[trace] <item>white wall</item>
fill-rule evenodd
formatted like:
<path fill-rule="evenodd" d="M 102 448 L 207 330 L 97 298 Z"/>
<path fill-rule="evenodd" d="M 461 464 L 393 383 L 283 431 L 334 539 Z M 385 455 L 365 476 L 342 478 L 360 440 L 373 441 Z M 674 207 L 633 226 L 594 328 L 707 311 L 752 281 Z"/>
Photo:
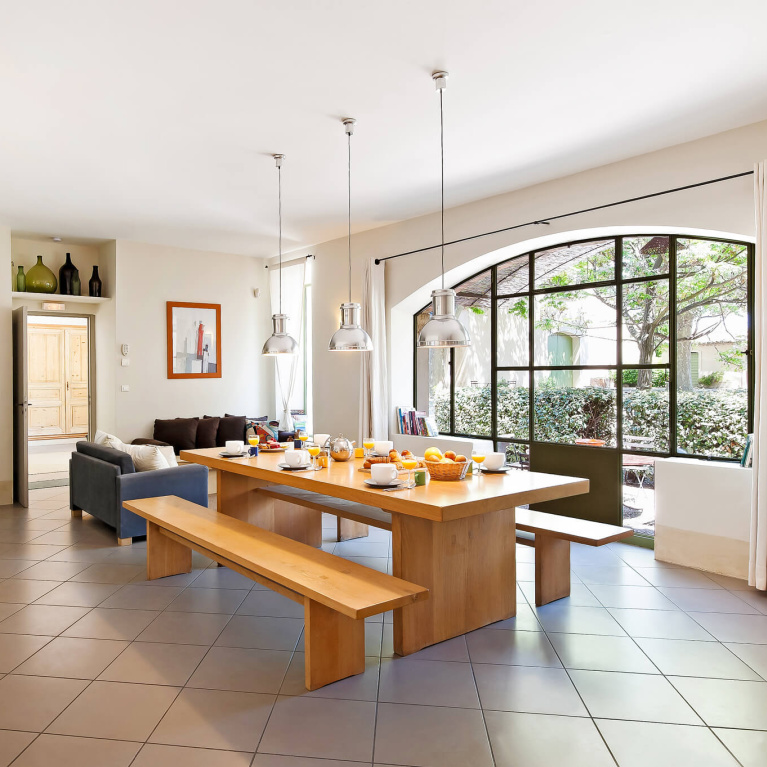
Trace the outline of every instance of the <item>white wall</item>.
<path fill-rule="evenodd" d="M 151 435 L 154 418 L 166 418 L 231 414 L 254 416 L 273 414 L 272 360 L 260 356 L 261 348 L 270 328 L 267 272 L 262 259 L 121 241 L 117 241 L 115 282 L 117 289 L 115 333 L 111 361 L 115 374 L 115 432 L 124 440 Z M 166 301 L 221 303 L 221 325 L 222 377 L 213 379 L 168 379 L 166 363 Z M 126 342 L 130 347 L 130 367 L 120 367 L 120 346 Z M 253 289 L 261 288 L 261 298 L 255 299 Z M 121 385 L 129 385 L 130 392 L 121 392 Z"/>
<path fill-rule="evenodd" d="M 446 214 L 446 236 L 449 240 L 485 231 L 748 170 L 767 155 L 767 121 L 448 210 Z M 489 265 L 530 249 L 558 242 L 570 237 L 598 235 L 603 227 L 611 232 L 673 231 L 728 233 L 747 238 L 754 236 L 753 182 L 750 176 L 744 178 L 553 222 L 550 226 L 534 226 L 449 247 L 446 251 L 447 285 L 452 284 Z M 359 356 L 328 354 L 327 343 L 338 322 L 338 306 L 345 297 L 346 241 L 336 239 L 290 255 L 316 254 L 314 317 L 314 383 L 318 430 L 330 432 L 344 431 L 356 436 L 359 404 Z M 387 310 L 389 318 L 391 405 L 412 404 L 412 314 L 428 303 L 430 291 L 439 276 L 439 250 L 432 250 L 386 263 Z M 439 214 L 432 214 L 353 235 L 353 298 L 360 301 L 363 259 L 389 255 L 435 244 L 439 236 Z M 449 202 L 450 170 L 448 165 L 446 183 Z"/>
<path fill-rule="evenodd" d="M 0 505 L 12 502 L 13 494 L 13 426 L 12 325 L 11 302 L 11 281 L 8 276 L 11 262 L 11 230 L 0 226 L 0 264 L 4 264 L 6 277 L 0 278 L 0 357 L 4 362 L 0 367 L 0 390 L 2 397 L 0 404 Z"/>

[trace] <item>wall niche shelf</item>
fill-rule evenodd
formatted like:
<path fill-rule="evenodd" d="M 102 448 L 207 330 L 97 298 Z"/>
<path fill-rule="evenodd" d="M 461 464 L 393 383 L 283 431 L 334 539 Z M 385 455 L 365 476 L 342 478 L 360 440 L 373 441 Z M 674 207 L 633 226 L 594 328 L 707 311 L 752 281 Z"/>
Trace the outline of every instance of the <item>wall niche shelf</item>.
<path fill-rule="evenodd" d="M 110 297 L 99 297 L 66 295 L 31 292 L 23 292 L 13 291 L 11 294 L 13 300 L 29 300 L 43 302 L 70 303 L 93 304 L 98 304 L 110 301 Z"/>

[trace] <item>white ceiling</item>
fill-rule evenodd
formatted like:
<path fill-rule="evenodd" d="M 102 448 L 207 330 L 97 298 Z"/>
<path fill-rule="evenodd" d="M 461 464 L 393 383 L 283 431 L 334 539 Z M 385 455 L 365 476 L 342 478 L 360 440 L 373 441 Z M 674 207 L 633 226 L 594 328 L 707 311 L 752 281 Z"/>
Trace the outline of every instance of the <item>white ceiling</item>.
<path fill-rule="evenodd" d="M 644 0 L 630 3 L 611 0 L 416 0 L 132 0 L 128 3 L 99 0 L 0 0 L 0 221 L 17 231 L 89 238 L 118 238 L 271 257 L 276 251 L 276 173 L 270 153 L 283 152 L 285 250 L 342 236 L 346 228 L 345 143 L 341 116 L 359 119 L 353 142 L 353 221 L 357 231 L 430 212 L 439 207 L 438 100 L 429 73 L 443 67 L 451 73 L 446 95 L 446 204 L 455 205 L 767 118 L 767 3 L 762 0 Z"/>

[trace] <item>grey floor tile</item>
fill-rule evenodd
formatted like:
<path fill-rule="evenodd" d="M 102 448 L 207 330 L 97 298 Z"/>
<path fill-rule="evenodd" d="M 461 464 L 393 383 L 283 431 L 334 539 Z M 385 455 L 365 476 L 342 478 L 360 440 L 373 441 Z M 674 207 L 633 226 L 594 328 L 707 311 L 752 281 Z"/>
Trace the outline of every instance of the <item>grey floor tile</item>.
<path fill-rule="evenodd" d="M 364 538 L 347 541 L 337 543 L 333 553 L 337 555 L 361 557 L 388 557 L 390 545 L 387 541 L 368 541 Z"/>
<path fill-rule="evenodd" d="M 147 574 L 145 569 L 129 582 L 134 585 L 139 585 L 147 587 L 174 588 L 185 588 L 195 581 L 206 569 L 201 568 L 194 568 L 191 572 L 152 580 L 147 580 Z"/>
<path fill-rule="evenodd" d="M 69 627 L 89 612 L 87 608 L 60 606 L 36 605 L 32 604 L 24 607 L 3 620 L 0 624 L 0 633 L 34 634 L 52 636 L 57 635 Z"/>
<path fill-rule="evenodd" d="M 3 677 L 0 681 L 0 729 L 23 730 L 41 732 L 84 690 L 89 682 L 78 680 L 23 676 L 14 674 Z"/>
<path fill-rule="evenodd" d="M 261 694 L 184 688 L 149 739 L 153 743 L 235 751 L 254 752 L 261 737 L 275 700 L 274 696 Z"/>
<path fill-rule="evenodd" d="M 281 595 L 271 591 L 252 590 L 237 610 L 237 614 L 259 616 L 303 618 L 303 606 L 292 601 Z"/>
<path fill-rule="evenodd" d="M 18 666 L 51 641 L 51 637 L 35 635 L 11 634 L 0 634 L 0 673 L 10 673 Z"/>
<path fill-rule="evenodd" d="M 763 591 L 734 591 L 734 595 L 754 608 L 762 614 L 767 614 L 767 592 Z"/>
<path fill-rule="evenodd" d="M 627 564 L 609 548 L 605 546 L 601 547 L 594 547 L 575 543 L 571 543 L 571 563 L 575 566 L 615 567 L 624 566 Z"/>
<path fill-rule="evenodd" d="M 493 762 L 483 716 L 480 711 L 455 708 L 379 703 L 375 735 L 375 759 L 376 763 L 407 765 L 415 767 L 492 767 Z"/>
<path fill-rule="evenodd" d="M 27 732 L 0 730 L 0 767 L 9 767 L 13 761 L 37 736 L 35 733 Z"/>
<path fill-rule="evenodd" d="M 72 580 L 76 582 L 83 582 L 113 584 L 127 584 L 135 577 L 145 569 L 138 565 L 117 564 L 107 563 L 94 564 L 74 576 Z"/>
<path fill-rule="evenodd" d="M 341 761 L 337 760 L 315 759 L 308 757 L 299 757 L 265 754 L 256 754 L 251 767 L 357 767 L 362 763 L 345 760 Z M 375 767 L 393 767 L 385 765 L 375 765 Z"/>
<path fill-rule="evenodd" d="M 686 568 L 636 568 L 637 572 L 651 584 L 658 587 L 675 588 L 690 588 L 719 589 L 723 587 L 703 572 Z"/>
<path fill-rule="evenodd" d="M 45 676 L 94 680 L 129 644 L 125 641 L 105 640 L 56 637 L 16 669 L 16 673 L 37 676 Z"/>
<path fill-rule="evenodd" d="M 226 567 L 214 567 L 205 569 L 193 582 L 193 588 L 219 588 L 250 591 L 254 584 L 254 581 Z"/>
<path fill-rule="evenodd" d="M 497 767 L 550 767 L 555 764 L 564 767 L 614 767 L 613 760 L 592 720 L 587 718 L 559 717 L 537 714 L 490 711 L 486 713 L 487 726 Z"/>
<path fill-rule="evenodd" d="M 47 732 L 55 734 L 145 742 L 178 694 L 178 688 L 161 686 L 95 681 L 49 726 Z"/>
<path fill-rule="evenodd" d="M 661 673 L 630 637 L 601 636 L 574 634 L 551 634 L 550 639 L 565 668 L 655 674 Z"/>
<path fill-rule="evenodd" d="M 212 647 L 187 683 L 188 687 L 246 692 L 278 694 L 291 659 L 291 653 L 286 651 L 219 647 Z"/>
<path fill-rule="evenodd" d="M 751 614 L 759 612 L 734 594 L 725 590 L 713 590 L 694 588 L 690 589 L 684 588 L 659 588 L 661 592 L 682 609 L 688 612 L 701 612 Z"/>
<path fill-rule="evenodd" d="M 230 619 L 229 615 L 219 614 L 176 612 L 162 612 L 137 637 L 138 642 L 159 642 L 183 644 L 208 645 L 213 644 Z"/>
<path fill-rule="evenodd" d="M 749 615 L 735 614 L 694 612 L 689 615 L 720 642 L 727 642 L 757 644 L 767 644 L 767 615 Z"/>
<path fill-rule="evenodd" d="M 588 588 L 587 586 L 581 583 L 576 583 L 571 581 L 571 591 L 570 596 L 558 601 L 559 604 L 582 607 L 601 607 L 601 604 Z M 535 593 L 534 584 L 530 583 L 520 583 L 519 587 L 527 601 L 531 606 L 535 604 Z"/>
<path fill-rule="evenodd" d="M 422 660 L 413 660 L 409 657 L 382 660 L 378 700 L 382 702 L 415 704 L 467 708 L 479 708 L 479 701 L 471 665 L 462 663 Z"/>
<path fill-rule="evenodd" d="M 544 633 L 536 632 L 506 631 L 484 628 L 471 633 L 466 636 L 470 656 L 473 663 L 483 663 L 551 667 L 562 667 L 550 642 Z"/>
<path fill-rule="evenodd" d="M 526 603 L 517 603 L 517 613 L 515 617 L 490 624 L 487 628 L 494 628 L 508 630 L 542 631 L 543 629 L 539 622 L 533 609 Z"/>
<path fill-rule="evenodd" d="M 678 606 L 652 586 L 623 586 L 601 585 L 589 585 L 590 590 L 605 607 L 633 609 L 664 610 L 678 610 Z"/>
<path fill-rule="evenodd" d="M 22 544 L 0 544 L 0 559 L 40 561 L 44 560 L 51 556 L 55 556 L 67 548 L 64 546 L 60 546 L 29 543 Z"/>
<path fill-rule="evenodd" d="M 492 710 L 523 712 L 570 716 L 589 716 L 566 671 L 562 669 L 554 668 L 488 665 L 474 663 L 473 667 L 482 707 L 485 711 Z"/>
<path fill-rule="evenodd" d="M 156 611 L 95 608 L 70 627 L 63 635 L 70 637 L 105 639 L 132 640 L 152 622 L 159 615 Z M 78 608 L 49 608 L 53 609 L 80 609 Z"/>
<path fill-rule="evenodd" d="M 672 677 L 670 680 L 705 722 L 711 727 L 735 728 L 767 730 L 767 682 L 738 681 L 681 677 Z"/>
<path fill-rule="evenodd" d="M 570 676 L 592 717 L 622 719 L 680 724 L 701 725 L 700 719 L 669 682 L 663 676 L 626 673 L 577 670 L 572 670 Z"/>
<path fill-rule="evenodd" d="M 747 644 L 727 643 L 725 646 L 746 664 L 764 679 L 767 680 L 767 644 Z"/>
<path fill-rule="evenodd" d="M 241 752 L 204 749 L 187 747 L 146 744 L 130 767 L 250 767 L 253 754 Z"/>
<path fill-rule="evenodd" d="M 378 693 L 380 658 L 366 657 L 366 667 L 364 673 L 351 676 L 313 691 L 308 691 L 305 686 L 305 655 L 301 652 L 294 653 L 280 691 L 280 695 L 343 699 L 347 700 L 376 701 Z"/>
<path fill-rule="evenodd" d="M 556 603 L 552 603 L 536 609 L 537 616 L 546 632 L 561 633 L 593 634 L 598 635 L 625 636 L 625 632 L 604 607 L 580 607 Z"/>
<path fill-rule="evenodd" d="M 0 559 L 0 578 L 8 578 L 16 576 L 17 574 L 26 570 L 36 565 L 36 562 L 28 560 L 22 560 Z"/>
<path fill-rule="evenodd" d="M 703 641 L 715 641 L 715 638 L 698 623 L 682 611 L 655 611 L 635 609 L 608 608 L 609 612 L 626 632 L 629 636 L 664 639 L 679 639 Z"/>
<path fill-rule="evenodd" d="M 15 577 L 25 579 L 64 581 L 68 580 L 75 575 L 89 566 L 85 563 L 55 562 L 49 561 L 45 561 L 36 564 L 19 572 Z"/>
<path fill-rule="evenodd" d="M 683 765 L 694 765 L 698 767 L 738 767 L 738 763 L 707 727 L 610 720 L 597 720 L 597 725 L 621 767 L 679 767 Z"/>
<path fill-rule="evenodd" d="M 138 752 L 141 744 L 115 740 L 73 737 L 65 737 L 57 735 L 43 734 L 32 744 L 14 764 L 14 767 L 47 767 L 54 764 L 60 767 L 128 767 Z"/>
<path fill-rule="evenodd" d="M 91 583 L 80 583 L 70 581 L 63 583 L 39 598 L 37 604 L 55 605 L 81 607 L 96 607 L 119 589 L 119 585 Z"/>
<path fill-rule="evenodd" d="M 191 645 L 151 643 L 138 643 L 134 642 L 102 672 L 98 678 L 102 681 L 127 682 L 134 683 L 179 686 L 185 685 L 207 651 L 207 648 Z"/>
<path fill-rule="evenodd" d="M 18 579 L 9 579 L 4 581 L 0 582 L 0 602 L 7 603 L 17 603 L 29 604 L 33 602 L 54 589 L 61 584 L 57 581 Z"/>
<path fill-rule="evenodd" d="M 714 732 L 730 751 L 736 757 L 743 767 L 764 767 L 767 750 L 767 732 L 760 731 L 715 728 Z"/>
<path fill-rule="evenodd" d="M 172 611 L 207 613 L 214 613 L 230 615 L 234 614 L 248 594 L 247 590 L 216 589 L 198 588 L 194 589 L 188 588 L 172 601 L 166 609 Z"/>
<path fill-rule="evenodd" d="M 303 629 L 303 620 L 295 618 L 281 618 L 258 616 L 235 615 L 226 626 L 216 641 L 216 646 L 236 647 L 256 649 L 289 650 L 294 650 Z M 380 627 L 378 643 L 380 644 Z"/>
<path fill-rule="evenodd" d="M 573 571 L 585 585 L 612 585 L 635 586 L 646 586 L 651 585 L 638 572 L 627 566 L 593 566 L 573 565 Z"/>
<path fill-rule="evenodd" d="M 166 607 L 181 593 L 182 589 L 178 587 L 159 587 L 148 590 L 143 586 L 127 584 L 121 587 L 101 604 L 102 607 L 109 608 L 153 610 L 162 610 Z"/>
<path fill-rule="evenodd" d="M 715 573 L 706 573 L 707 576 L 723 587 L 731 591 L 745 591 L 752 590 L 754 587 L 749 586 L 747 580 L 736 578 Z"/>
<path fill-rule="evenodd" d="M 407 656 L 408 659 L 417 660 L 426 660 L 460 662 L 468 663 L 470 661 L 467 644 L 466 637 L 462 635 L 430 646 Z M 384 633 L 387 638 L 387 644 L 391 648 L 391 652 L 387 652 L 385 657 L 393 657 L 393 640 L 390 644 L 393 627 L 387 623 L 384 627 Z M 490 628 L 495 628 L 498 624 L 493 624 Z"/>
<path fill-rule="evenodd" d="M 758 681 L 762 681 L 759 675 L 723 645 L 716 642 L 701 642 L 685 640 L 637 639 L 637 643 L 665 675 L 686 676 Z"/>

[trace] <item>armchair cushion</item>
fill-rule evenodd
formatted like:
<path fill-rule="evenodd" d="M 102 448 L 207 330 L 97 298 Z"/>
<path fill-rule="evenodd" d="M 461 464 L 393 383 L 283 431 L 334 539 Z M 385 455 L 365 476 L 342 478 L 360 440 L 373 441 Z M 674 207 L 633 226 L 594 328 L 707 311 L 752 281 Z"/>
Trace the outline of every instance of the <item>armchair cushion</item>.
<path fill-rule="evenodd" d="M 81 441 L 76 444 L 76 449 L 78 453 L 85 455 L 116 466 L 121 474 L 135 473 L 135 469 L 132 458 L 126 452 L 104 445 L 99 445 L 93 442 Z"/>

